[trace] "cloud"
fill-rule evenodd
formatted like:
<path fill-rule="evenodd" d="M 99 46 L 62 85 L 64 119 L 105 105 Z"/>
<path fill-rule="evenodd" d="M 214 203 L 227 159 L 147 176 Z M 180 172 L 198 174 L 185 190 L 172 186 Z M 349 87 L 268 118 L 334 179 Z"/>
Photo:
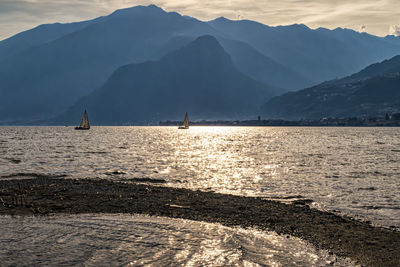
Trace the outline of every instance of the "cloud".
<path fill-rule="evenodd" d="M 222 16 L 232 19 L 246 19 L 255 20 L 272 26 L 299 23 L 303 23 L 313 28 L 321 27 L 332 28 L 340 27 L 360 30 L 360 25 L 368 25 L 368 32 L 379 35 L 385 35 L 389 26 L 399 24 L 400 1 L 396 0 L 309 0 L 270 0 L 266 1 L 250 0 L 117 0 L 0 0 L 0 40 L 16 33 L 44 23 L 81 21 L 108 14 L 117 9 L 140 5 L 155 4 L 168 11 L 174 11 L 203 20 L 209 20 Z"/>
<path fill-rule="evenodd" d="M 41 24 L 60 22 L 64 23 L 68 22 L 79 21 L 96 17 L 106 13 L 109 11 L 98 9 L 93 9 L 93 0 L 83 1 L 73 0 L 67 1 L 61 0 L 57 1 L 45 0 L 0 0 L 0 40 L 4 39 L 21 31 L 29 29 Z"/>
<path fill-rule="evenodd" d="M 397 37 L 400 36 L 400 26 L 398 25 L 392 25 L 391 27 L 390 25 L 389 31 L 389 35 L 393 35 Z"/>

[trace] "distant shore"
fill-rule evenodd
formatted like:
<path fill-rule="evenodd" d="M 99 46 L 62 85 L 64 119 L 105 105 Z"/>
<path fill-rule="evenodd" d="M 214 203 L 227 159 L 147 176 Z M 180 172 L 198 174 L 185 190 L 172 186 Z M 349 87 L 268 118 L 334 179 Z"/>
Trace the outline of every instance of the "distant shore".
<path fill-rule="evenodd" d="M 351 127 L 400 127 L 400 118 L 398 119 L 393 118 L 389 119 L 381 118 L 325 118 L 318 120 L 300 120 L 296 121 L 282 120 L 222 120 L 211 121 L 209 120 L 195 121 L 190 121 L 190 125 L 197 126 L 317 126 L 324 127 L 328 126 Z M 178 126 L 183 122 L 177 121 L 162 121 L 158 123 L 161 126 Z"/>
<path fill-rule="evenodd" d="M 343 118 L 324 118 L 312 120 L 308 119 L 298 120 L 263 119 L 259 118 L 255 120 L 199 120 L 189 121 L 190 126 L 245 126 L 288 127 L 292 126 L 316 127 L 400 127 L 400 113 L 397 113 L 390 116 L 378 117 L 365 117 Z M 181 126 L 182 121 L 175 121 L 167 120 L 165 121 L 153 122 L 142 122 L 136 124 L 132 122 L 116 122 L 113 124 L 99 124 L 97 123 L 91 125 L 93 126 L 168 126 Z M 8 124 L 4 122 L 0 122 L 0 126 L 59 126 L 74 127 L 77 125 L 66 125 L 54 124 L 54 122 L 43 121 L 19 122 L 15 122 Z"/>
<path fill-rule="evenodd" d="M 38 175 L 31 177 L 25 174 L 25 177 L 0 177 L 0 215 L 44 215 L 56 213 L 76 214 L 81 213 L 119 213 L 144 214 L 219 223 L 229 226 L 254 227 L 261 229 L 274 231 L 280 234 L 286 234 L 298 237 L 310 242 L 318 248 L 326 249 L 339 256 L 349 257 L 356 263 L 367 266 L 400 266 L 400 232 L 372 226 L 366 223 L 310 208 L 307 200 L 302 200 L 289 204 L 252 197 L 245 197 L 166 187 L 161 186 L 162 180 L 140 180 L 114 181 L 98 179 L 77 179 L 55 178 Z"/>

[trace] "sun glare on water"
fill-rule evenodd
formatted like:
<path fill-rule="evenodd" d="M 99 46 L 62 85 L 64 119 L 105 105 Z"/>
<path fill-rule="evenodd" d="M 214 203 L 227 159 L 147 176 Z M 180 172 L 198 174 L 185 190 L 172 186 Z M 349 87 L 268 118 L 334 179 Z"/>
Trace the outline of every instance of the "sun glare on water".
<path fill-rule="evenodd" d="M 218 191 L 222 193 L 231 193 L 239 188 L 246 191 L 250 184 L 258 183 L 264 179 L 267 172 L 262 172 L 254 176 L 254 168 L 262 168 L 261 162 L 259 163 L 251 156 L 252 152 L 250 148 L 240 145 L 247 140 L 246 133 L 253 128 L 248 127 L 210 126 L 196 126 L 184 131 L 181 131 L 177 137 L 178 143 L 175 149 L 175 157 L 179 164 L 182 168 L 191 170 L 194 172 L 201 169 L 205 178 L 201 180 L 202 186 L 212 190 L 218 187 Z M 268 170 L 269 174 L 274 174 L 275 164 L 264 164 Z M 196 183 L 200 182 L 197 179 Z M 254 151 L 255 154 L 259 152 Z"/>

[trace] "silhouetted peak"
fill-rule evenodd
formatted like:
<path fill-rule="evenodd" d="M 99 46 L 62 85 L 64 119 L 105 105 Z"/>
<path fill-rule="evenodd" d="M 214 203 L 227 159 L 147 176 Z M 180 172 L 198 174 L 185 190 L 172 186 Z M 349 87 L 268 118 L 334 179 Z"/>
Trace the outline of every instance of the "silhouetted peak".
<path fill-rule="evenodd" d="M 210 67 L 215 67 L 215 64 L 225 64 L 232 65 L 231 59 L 224 49 L 217 40 L 216 38 L 210 35 L 204 35 L 199 37 L 187 45 L 180 49 L 164 57 L 164 60 L 187 60 L 195 64 L 202 64 L 208 62 L 207 64 L 211 64 Z"/>
<path fill-rule="evenodd" d="M 151 5 L 145 6 L 145 8 L 152 9 L 162 10 L 163 9 L 154 4 L 149 4 Z"/>
<path fill-rule="evenodd" d="M 215 19 L 210 21 L 211 22 L 215 22 L 224 23 L 233 21 L 229 19 L 221 16 L 222 17 L 219 17 Z"/>
<path fill-rule="evenodd" d="M 150 5 L 146 6 L 141 6 L 141 5 L 128 8 L 120 9 L 117 10 L 113 12 L 110 16 L 117 16 L 134 14 L 138 13 L 149 14 L 163 14 L 168 13 L 161 8 L 153 4 Z"/>
<path fill-rule="evenodd" d="M 400 40 L 400 36 L 397 36 L 393 34 L 389 34 L 391 35 L 387 35 L 383 38 L 394 40 Z"/>
<path fill-rule="evenodd" d="M 310 29 L 307 25 L 303 24 L 291 24 L 293 25 L 288 25 L 287 27 L 292 29 L 301 30 L 310 30 Z"/>
<path fill-rule="evenodd" d="M 191 54 L 195 55 L 199 55 L 199 53 L 202 53 L 202 56 L 209 55 L 226 54 L 225 50 L 224 49 L 217 40 L 214 36 L 208 35 L 204 35 L 197 38 L 184 47 L 176 52 Z"/>
<path fill-rule="evenodd" d="M 341 31 L 345 30 L 345 29 L 341 27 L 337 27 L 332 31 Z"/>
<path fill-rule="evenodd" d="M 338 27 L 334 29 L 333 32 L 337 32 L 348 33 L 355 33 L 359 34 L 361 33 L 354 30 L 346 28 Z"/>
<path fill-rule="evenodd" d="M 233 20 L 223 17 L 218 17 L 220 18 L 217 18 L 208 22 L 208 23 L 225 24 L 235 24 L 239 23 L 243 24 L 243 23 L 247 24 L 258 25 L 265 25 L 263 24 L 258 22 L 245 19 L 241 19 Z M 265 26 L 267 26 L 266 24 Z"/>
<path fill-rule="evenodd" d="M 215 37 L 211 35 L 204 35 L 199 37 L 192 42 L 191 41 L 191 45 L 208 46 L 213 46 L 218 47 L 222 49 L 223 49 L 222 47 Z"/>

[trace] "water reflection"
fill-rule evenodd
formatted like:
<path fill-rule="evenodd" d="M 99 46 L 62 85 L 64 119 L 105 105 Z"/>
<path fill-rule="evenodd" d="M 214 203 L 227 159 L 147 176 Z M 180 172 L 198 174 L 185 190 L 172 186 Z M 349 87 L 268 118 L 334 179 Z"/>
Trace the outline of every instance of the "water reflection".
<path fill-rule="evenodd" d="M 0 127 L 0 176 L 22 172 L 61 174 L 79 178 L 129 179 L 133 178 L 160 179 L 166 180 L 168 186 L 207 190 L 226 193 L 276 198 L 298 195 L 315 200 L 321 207 L 338 210 L 356 216 L 361 216 L 379 224 L 400 226 L 400 155 L 400 128 L 340 128 L 209 127 L 193 127 L 181 132 L 175 127 L 94 127 L 90 131 L 78 132 L 69 127 Z"/>
<path fill-rule="evenodd" d="M 197 266 L 323 266 L 327 265 L 342 266 L 352 266 L 349 261 L 329 254 L 325 251 L 319 251 L 299 239 L 275 234 L 270 232 L 262 232 L 254 229 L 230 228 L 219 225 L 183 220 L 140 216 L 122 215 L 95 215 L 88 214 L 71 216 L 19 217 L 0 216 L 0 246 L 7 249 L 0 250 L 0 262 L 5 266 L 63 265 L 106 266 L 168 266 L 172 265 Z"/>

